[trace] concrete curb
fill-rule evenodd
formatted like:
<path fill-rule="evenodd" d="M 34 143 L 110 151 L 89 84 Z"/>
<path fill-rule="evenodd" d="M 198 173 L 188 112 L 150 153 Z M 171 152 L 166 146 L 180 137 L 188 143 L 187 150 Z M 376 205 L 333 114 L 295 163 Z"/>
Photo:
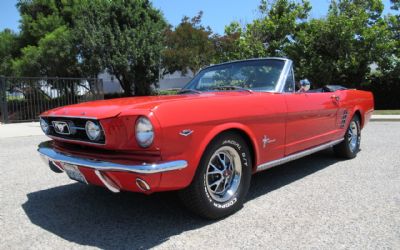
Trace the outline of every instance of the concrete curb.
<path fill-rule="evenodd" d="M 382 121 L 399 122 L 400 120 L 400 115 L 372 115 L 370 120 L 373 121 Z"/>

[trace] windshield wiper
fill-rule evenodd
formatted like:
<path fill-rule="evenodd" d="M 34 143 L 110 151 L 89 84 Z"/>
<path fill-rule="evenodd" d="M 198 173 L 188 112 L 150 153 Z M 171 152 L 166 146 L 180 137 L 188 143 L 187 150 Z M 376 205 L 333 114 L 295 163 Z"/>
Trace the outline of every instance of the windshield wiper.
<path fill-rule="evenodd" d="M 191 89 L 183 89 L 179 91 L 178 94 L 182 94 L 191 93 L 201 94 L 202 92 L 197 90 Z"/>
<path fill-rule="evenodd" d="M 237 86 L 233 86 L 228 85 L 224 86 L 215 86 L 210 89 L 217 90 L 235 90 L 246 91 L 252 93 L 254 92 L 250 89 L 242 87 Z"/>

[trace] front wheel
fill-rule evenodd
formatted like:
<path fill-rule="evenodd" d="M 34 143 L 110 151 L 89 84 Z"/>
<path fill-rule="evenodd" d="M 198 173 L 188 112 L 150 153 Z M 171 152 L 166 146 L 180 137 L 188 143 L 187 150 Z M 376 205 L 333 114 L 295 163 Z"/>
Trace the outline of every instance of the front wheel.
<path fill-rule="evenodd" d="M 343 141 L 339 144 L 333 147 L 335 154 L 340 157 L 350 159 L 355 158 L 358 152 L 360 147 L 361 133 L 360 118 L 356 115 L 355 115 L 350 122 L 349 126 L 347 130 Z"/>
<path fill-rule="evenodd" d="M 210 219 L 219 219 L 235 212 L 242 207 L 245 198 L 250 185 L 252 162 L 247 143 L 238 135 L 234 133 L 226 133 L 219 136 L 211 142 L 205 151 L 202 157 L 194 178 L 190 186 L 184 190 L 181 191 L 180 196 L 183 202 L 190 210 L 203 217 Z"/>

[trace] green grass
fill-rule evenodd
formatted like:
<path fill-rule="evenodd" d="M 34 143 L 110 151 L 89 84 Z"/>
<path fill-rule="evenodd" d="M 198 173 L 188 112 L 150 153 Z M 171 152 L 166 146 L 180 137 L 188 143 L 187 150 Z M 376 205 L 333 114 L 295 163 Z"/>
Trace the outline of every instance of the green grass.
<path fill-rule="evenodd" d="M 378 115 L 400 115 L 400 110 L 375 110 L 373 114 Z"/>
<path fill-rule="evenodd" d="M 181 90 L 179 89 L 169 89 L 167 90 L 161 90 L 157 91 L 157 95 L 174 95 L 179 94 L 177 93 Z"/>
<path fill-rule="evenodd" d="M 5 97 L 7 98 L 7 101 L 23 101 L 24 99 L 24 97 L 10 96 Z"/>

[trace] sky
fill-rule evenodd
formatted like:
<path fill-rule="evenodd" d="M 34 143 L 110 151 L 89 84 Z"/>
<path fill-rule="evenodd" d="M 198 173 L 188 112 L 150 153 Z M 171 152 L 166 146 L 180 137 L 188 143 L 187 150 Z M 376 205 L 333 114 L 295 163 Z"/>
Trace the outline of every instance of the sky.
<path fill-rule="evenodd" d="M 167 21 L 173 25 L 178 25 L 184 15 L 191 17 L 195 15 L 201 10 L 204 12 L 202 21 L 203 25 L 208 26 L 216 33 L 223 34 L 225 25 L 227 25 L 233 21 L 237 21 L 243 24 L 249 23 L 255 18 L 259 16 L 257 9 L 260 2 L 260 0 L 181 0 L 152 0 L 154 6 L 162 11 Z M 0 30 L 8 28 L 18 32 L 19 20 L 19 14 L 15 6 L 17 0 L 0 0 Z M 310 0 L 312 7 L 311 18 L 318 18 L 324 16 L 327 12 L 330 0 Z M 385 7 L 384 13 L 388 13 L 390 10 L 390 0 L 383 0 Z"/>

